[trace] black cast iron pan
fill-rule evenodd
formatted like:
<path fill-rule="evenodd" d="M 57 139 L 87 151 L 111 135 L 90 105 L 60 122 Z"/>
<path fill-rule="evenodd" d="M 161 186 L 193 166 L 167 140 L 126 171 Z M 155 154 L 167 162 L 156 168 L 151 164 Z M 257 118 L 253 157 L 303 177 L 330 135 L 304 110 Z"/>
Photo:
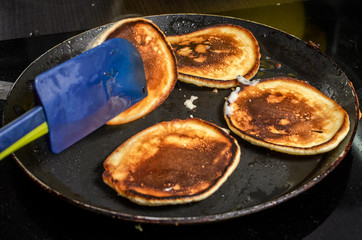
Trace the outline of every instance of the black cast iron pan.
<path fill-rule="evenodd" d="M 201 88 L 178 82 L 174 90 L 166 101 L 158 108 L 144 118 L 122 126 L 104 126 L 57 156 L 50 151 L 46 137 L 41 138 L 12 155 L 30 177 L 51 193 L 56 195 L 69 202 L 86 209 L 125 220 L 156 223 L 192 223 L 209 222 L 233 218 L 263 210 L 285 201 L 305 191 L 321 180 L 338 165 L 350 148 L 358 124 L 358 101 L 353 86 L 339 67 L 313 46 L 285 33 L 263 25 L 238 19 L 217 16 L 176 14 L 146 17 L 155 22 L 166 35 L 187 33 L 209 25 L 224 23 L 236 24 L 251 30 L 261 46 L 261 67 L 255 78 L 262 78 L 278 76 L 293 76 L 307 81 L 340 104 L 348 112 L 351 124 L 348 136 L 335 150 L 325 154 L 314 156 L 290 156 L 254 146 L 238 138 L 242 152 L 239 166 L 228 180 L 217 192 L 207 199 L 200 202 L 177 206 L 151 207 L 138 206 L 119 196 L 102 182 L 101 175 L 103 171 L 102 163 L 111 152 L 124 141 L 138 132 L 158 122 L 176 118 L 185 119 L 191 115 L 214 123 L 222 127 L 227 127 L 222 115 L 222 107 L 231 90 L 220 90 L 214 93 L 213 89 Z M 32 83 L 34 77 L 48 69 L 84 51 L 97 34 L 110 25 L 106 25 L 76 36 L 54 47 L 33 62 L 21 75 L 15 83 L 8 97 L 4 114 L 4 123 L 7 123 L 35 105 Z M 184 101 L 193 95 L 198 97 L 195 110 L 189 110 L 184 105 Z"/>

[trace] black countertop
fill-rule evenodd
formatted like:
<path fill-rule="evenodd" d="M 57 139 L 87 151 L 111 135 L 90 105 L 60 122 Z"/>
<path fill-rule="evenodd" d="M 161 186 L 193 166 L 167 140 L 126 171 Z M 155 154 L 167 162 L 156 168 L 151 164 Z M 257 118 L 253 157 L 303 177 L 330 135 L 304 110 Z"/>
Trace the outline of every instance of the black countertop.
<path fill-rule="evenodd" d="M 286 202 L 267 210 L 243 217 L 216 223 L 192 225 L 158 225 L 130 222 L 114 219 L 81 209 L 50 194 L 33 182 L 10 157 L 0 162 L 0 239 L 120 239 L 125 237 L 140 238 L 164 238 L 181 239 L 186 237 L 216 239 L 362 239 L 362 126 L 359 125 L 351 150 L 337 168 L 318 184 L 300 195 Z M 229 7 L 218 12 L 207 9 L 203 12 L 245 18 L 269 24 L 290 32 L 307 41 L 311 40 L 316 44 L 343 69 L 356 88 L 357 93 L 361 93 L 362 77 L 362 18 L 360 14 L 362 5 L 359 1 L 287 1 L 287 3 L 277 4 L 260 7 L 250 6 L 246 9 L 234 10 Z M 85 29 L 92 27 L 83 22 L 73 28 L 38 31 L 31 36 L 21 37 L 13 35 L 0 42 L 0 81 L 14 82 L 21 72 L 37 57 L 51 47 Z M 154 7 L 149 10 L 145 7 L 136 11 L 122 12 L 122 14 L 138 14 L 143 15 L 163 12 L 162 7 Z M 287 8 L 291 10 L 275 19 L 270 17 L 270 13 Z M 90 24 L 102 24 L 110 18 L 96 17 Z M 294 22 L 294 15 L 303 18 L 290 26 L 286 21 Z M 169 13 L 177 10 L 173 2 L 169 7 Z M 263 13 L 256 16 L 250 15 L 250 10 Z M 0 101 L 0 111 L 4 109 L 5 101 Z M 129 1 L 124 1 L 125 6 L 133 6 Z M 183 5 L 182 12 L 189 10 Z M 112 19 L 117 15 L 113 10 Z M 0 9 L 0 17 L 5 16 Z M 13 1 L 15 5 L 22 1 Z M 97 0 L 92 4 L 99 4 Z"/>

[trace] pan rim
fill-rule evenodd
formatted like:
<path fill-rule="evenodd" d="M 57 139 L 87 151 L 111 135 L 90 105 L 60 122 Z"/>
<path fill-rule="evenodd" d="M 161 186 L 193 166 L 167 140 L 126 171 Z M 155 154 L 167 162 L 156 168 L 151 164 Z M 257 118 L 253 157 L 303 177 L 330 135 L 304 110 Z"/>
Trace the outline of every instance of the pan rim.
<path fill-rule="evenodd" d="M 339 165 L 339 164 L 349 151 L 352 145 L 353 140 L 356 133 L 359 121 L 358 117 L 356 117 L 354 121 L 354 128 L 350 130 L 350 138 L 345 149 L 334 162 L 333 164 L 326 169 L 323 173 L 316 176 L 309 182 L 281 196 L 266 202 L 231 212 L 215 214 L 204 216 L 180 217 L 156 217 L 144 215 L 137 215 L 122 213 L 96 206 L 93 206 L 71 198 L 67 197 L 57 190 L 50 187 L 38 178 L 30 171 L 26 167 L 18 157 L 14 153 L 11 156 L 30 178 L 48 192 L 66 201 L 84 209 L 110 216 L 114 218 L 131 221 L 149 223 L 174 224 L 190 224 L 197 223 L 214 222 L 231 219 L 262 211 L 277 205 L 299 195 L 312 187 L 323 179 Z M 359 117 L 359 106 L 357 94 L 351 82 L 334 61 L 312 45 L 292 35 L 272 27 L 252 21 L 231 17 L 203 14 L 181 14 L 166 14 L 146 16 L 144 18 L 152 18 L 162 16 L 200 16 L 224 18 L 228 18 L 240 21 L 246 21 L 255 24 L 264 26 L 275 30 L 281 32 L 301 41 L 307 45 L 314 47 L 316 51 L 319 51 L 326 59 L 343 73 L 343 77 L 348 83 L 352 91 L 355 102 L 355 114 Z M 92 30 L 99 29 L 112 25 L 110 24 L 105 24 L 105 25 L 98 27 L 89 30 L 74 36 L 58 44 L 41 55 L 30 64 L 25 69 L 20 75 L 14 83 L 12 88 L 9 92 L 8 98 L 11 95 L 13 88 L 21 78 L 26 71 L 32 66 L 32 64 L 49 52 L 53 51 L 53 49 L 67 41 Z M 5 123 L 5 117 L 3 114 L 2 122 Z M 5 105 L 4 113 L 8 107 L 8 104 Z"/>

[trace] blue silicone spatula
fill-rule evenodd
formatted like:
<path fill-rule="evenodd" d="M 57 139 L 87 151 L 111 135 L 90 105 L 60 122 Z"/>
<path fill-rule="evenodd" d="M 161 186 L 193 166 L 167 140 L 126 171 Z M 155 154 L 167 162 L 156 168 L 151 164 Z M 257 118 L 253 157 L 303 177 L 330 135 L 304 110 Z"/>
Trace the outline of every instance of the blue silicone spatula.
<path fill-rule="evenodd" d="M 51 150 L 55 153 L 59 153 L 103 125 L 111 119 L 141 100 L 147 95 L 147 87 L 142 59 L 136 47 L 127 40 L 119 38 L 114 38 L 67 61 L 37 76 L 34 82 L 35 91 L 39 100 L 39 105 L 35 107 L 0 129 L 0 159 L 1 159 L 39 137 L 48 133 Z"/>

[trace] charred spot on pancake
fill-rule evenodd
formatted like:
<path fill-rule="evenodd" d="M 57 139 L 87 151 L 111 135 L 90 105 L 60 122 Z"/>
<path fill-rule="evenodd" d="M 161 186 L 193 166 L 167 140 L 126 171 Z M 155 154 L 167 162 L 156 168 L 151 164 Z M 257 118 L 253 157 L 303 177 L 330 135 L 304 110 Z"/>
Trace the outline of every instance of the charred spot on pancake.
<path fill-rule="evenodd" d="M 113 188 L 121 195 L 139 204 L 152 206 L 157 205 L 178 204 L 202 200 L 214 193 L 226 180 L 238 164 L 240 156 L 240 149 L 235 139 L 213 124 L 194 118 L 196 119 L 176 120 L 157 124 L 139 133 L 124 143 L 108 157 L 104 164 L 105 170 L 103 177 L 104 181 Z"/>
<path fill-rule="evenodd" d="M 343 139 L 349 131 L 349 122 L 348 113 L 335 102 L 316 89 L 304 82 L 290 78 L 275 78 L 264 80 L 253 86 L 245 86 L 238 92 L 233 94 L 232 99 L 226 102 L 224 116 L 231 130 L 246 140 L 254 144 L 262 146 L 278 151 L 285 152 L 291 154 L 316 154 L 328 151 L 337 146 Z"/>
<path fill-rule="evenodd" d="M 176 57 L 179 65 L 184 66 L 192 67 L 193 66 L 204 67 L 205 71 L 216 68 L 220 68 L 220 62 L 227 60 L 227 57 L 232 57 L 236 55 L 242 54 L 242 50 L 235 47 L 237 45 L 237 41 L 229 36 L 214 36 L 210 34 L 206 34 L 200 39 L 199 37 L 195 38 L 190 37 L 190 39 L 186 41 L 176 43 L 172 45 L 173 49 L 176 53 Z"/>
<path fill-rule="evenodd" d="M 239 99 L 234 103 L 241 106 L 250 116 L 252 120 L 249 123 L 249 129 L 243 130 L 247 133 L 252 131 L 256 138 L 267 141 L 273 138 L 279 138 L 282 136 L 294 135 L 299 136 L 300 141 L 308 140 L 312 135 L 311 129 L 323 129 L 323 120 L 315 113 L 319 110 L 317 106 L 312 107 L 306 104 L 306 99 L 291 93 L 283 94 L 279 92 L 263 92 L 262 94 L 251 96 L 248 95 L 248 100 L 243 99 Z M 237 124 L 243 124 L 241 121 Z"/>
<path fill-rule="evenodd" d="M 224 173 L 220 169 L 224 169 L 224 162 L 213 158 L 221 151 L 225 148 L 225 144 L 216 142 L 208 142 L 208 146 L 198 146 L 187 148 L 171 144 L 160 147 L 157 153 L 144 162 L 136 164 L 134 171 L 129 174 L 125 182 L 131 189 L 139 186 L 160 191 L 161 194 L 156 197 L 166 197 L 170 196 L 174 197 L 192 195 L 200 191 L 206 190 Z M 205 179 L 215 179 L 211 182 L 205 181 Z"/>

